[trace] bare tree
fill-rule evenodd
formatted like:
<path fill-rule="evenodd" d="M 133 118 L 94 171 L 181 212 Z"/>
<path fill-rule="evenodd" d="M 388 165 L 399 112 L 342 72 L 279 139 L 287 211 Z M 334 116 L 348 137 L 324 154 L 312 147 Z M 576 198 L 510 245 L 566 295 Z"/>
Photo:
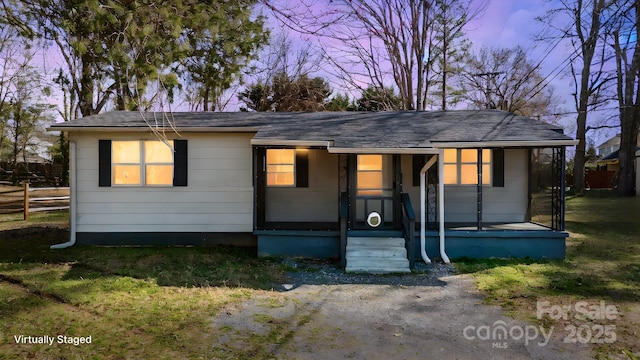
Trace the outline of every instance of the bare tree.
<path fill-rule="evenodd" d="M 27 163 L 27 158 L 30 153 L 36 152 L 38 145 L 38 135 L 44 134 L 44 126 L 50 118 L 48 115 L 50 111 L 54 109 L 55 106 L 45 103 L 42 97 L 44 94 L 40 85 L 43 77 L 32 67 L 28 66 L 21 74 L 20 78 L 14 85 L 14 92 L 10 102 L 10 112 L 7 121 L 12 145 L 11 156 L 11 160 L 15 168 L 20 159 L 23 163 Z"/>
<path fill-rule="evenodd" d="M 440 1 L 424 0 L 409 1 L 395 0 L 336 0 L 321 4 L 303 1 L 293 8 L 282 6 L 275 0 L 263 0 L 264 4 L 271 9 L 284 25 L 297 31 L 325 39 L 324 44 L 333 44 L 330 48 L 325 46 L 324 51 L 340 77 L 358 89 L 363 90 L 369 86 L 382 89 L 391 79 L 397 88 L 405 110 L 424 110 L 429 85 L 428 68 L 431 48 L 435 43 L 437 29 L 434 25 L 437 13 L 435 4 L 466 4 L 460 8 L 461 12 L 450 12 L 446 18 L 460 20 L 465 23 L 481 13 L 478 6 L 473 6 L 471 1 L 444 0 Z M 447 34 L 445 38 L 450 39 L 457 30 Z M 463 28 L 456 22 L 455 28 Z"/>
<path fill-rule="evenodd" d="M 0 141 L 0 152 L 7 154 L 14 154 L 16 149 L 21 149 L 20 143 L 15 144 L 15 124 L 12 120 L 15 114 L 15 110 L 19 103 L 22 97 L 36 92 L 40 90 L 40 82 L 34 77 L 33 68 L 29 65 L 33 57 L 33 52 L 30 46 L 19 34 L 16 30 L 11 27 L 6 26 L 0 28 Z M 30 89 L 24 94 L 23 88 Z"/>
<path fill-rule="evenodd" d="M 246 105 L 242 110 L 263 111 L 324 111 L 324 104 L 331 91 L 328 83 L 324 78 L 311 75 L 321 69 L 322 59 L 322 54 L 314 50 L 310 42 L 297 47 L 291 39 L 289 33 L 282 31 L 269 46 L 264 49 L 262 55 L 253 65 L 253 73 L 249 77 L 254 80 L 245 87 L 243 91 L 238 92 L 238 99 Z"/>
<path fill-rule="evenodd" d="M 429 51 L 427 63 L 428 70 L 434 73 L 434 81 L 439 89 L 437 96 L 440 100 L 441 109 L 446 110 L 450 100 L 454 105 L 459 100 L 459 96 L 450 99 L 456 92 L 449 79 L 461 76 L 463 69 L 462 63 L 468 59 L 470 43 L 464 37 L 463 28 L 470 20 L 480 15 L 488 3 L 469 0 L 439 0 L 435 2 L 434 25 L 430 36 Z"/>
<path fill-rule="evenodd" d="M 520 47 L 497 49 L 482 48 L 468 60 L 462 84 L 464 91 L 463 97 L 477 108 L 491 107 L 525 116 L 535 116 L 540 117 L 560 112 L 560 101 L 554 94 L 552 89 L 541 72 L 539 64 L 534 64 L 527 56 L 526 52 Z"/>
<path fill-rule="evenodd" d="M 604 68 L 607 60 L 605 41 L 607 34 L 603 32 L 603 18 L 606 9 L 609 4 L 603 0 L 561 0 L 558 7 L 548 12 L 546 16 L 541 18 L 548 30 L 553 32 L 556 40 L 569 39 L 575 50 L 568 60 L 575 87 L 574 98 L 577 115 L 576 120 L 576 138 L 578 142 L 576 149 L 574 161 L 574 188 L 577 194 L 584 192 L 584 171 L 586 148 L 587 114 L 591 109 L 601 103 L 602 99 L 601 95 L 606 86 L 611 82 Z M 567 24 L 567 19 L 570 24 L 567 28 L 557 27 L 556 24 Z"/>
<path fill-rule="evenodd" d="M 616 90 L 619 108 L 621 129 L 619 157 L 620 169 L 618 175 L 618 194 L 622 196 L 634 196 L 634 162 L 637 145 L 640 122 L 640 44 L 637 40 L 637 36 L 640 32 L 640 2 L 627 0 L 622 2 L 617 2 L 611 10 L 616 18 L 612 23 L 613 42 L 612 46 L 615 52 L 616 72 L 617 85 Z"/>

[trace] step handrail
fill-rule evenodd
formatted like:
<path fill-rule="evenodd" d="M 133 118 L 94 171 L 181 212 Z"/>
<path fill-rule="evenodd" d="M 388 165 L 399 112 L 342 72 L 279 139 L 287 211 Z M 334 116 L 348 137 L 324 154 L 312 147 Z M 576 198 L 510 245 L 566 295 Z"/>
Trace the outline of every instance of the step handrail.
<path fill-rule="evenodd" d="M 407 249 L 407 254 L 411 270 L 414 270 L 415 266 L 415 213 L 408 193 L 402 193 L 401 196 L 402 214 L 403 232 L 405 239 L 405 245 Z"/>

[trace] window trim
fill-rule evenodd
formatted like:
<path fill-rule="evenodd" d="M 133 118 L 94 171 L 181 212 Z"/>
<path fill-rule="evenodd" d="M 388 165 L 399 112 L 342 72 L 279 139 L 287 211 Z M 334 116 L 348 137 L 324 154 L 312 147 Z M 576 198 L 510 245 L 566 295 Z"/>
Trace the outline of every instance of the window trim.
<path fill-rule="evenodd" d="M 189 141 L 186 139 L 172 139 L 174 144 L 174 160 L 173 187 L 188 187 L 189 160 L 188 153 Z M 98 187 L 111 187 L 111 171 L 112 139 L 98 139 Z"/>
<path fill-rule="evenodd" d="M 173 150 L 171 154 L 172 159 L 171 163 L 167 162 L 146 162 L 146 142 L 163 142 L 159 140 L 147 139 L 138 139 L 136 140 L 111 140 L 110 157 L 111 155 L 110 168 L 110 183 L 112 187 L 175 187 L 175 163 L 176 159 L 175 148 L 176 144 L 174 140 L 169 140 L 172 144 Z M 113 142 L 137 142 L 139 145 L 139 163 L 118 163 L 113 161 Z M 113 168 L 117 165 L 132 165 L 139 166 L 140 182 L 136 184 L 116 184 L 114 177 L 115 172 Z M 170 183 L 162 184 L 147 184 L 146 174 L 147 176 L 147 165 L 158 165 L 163 166 L 170 165 L 172 168 L 172 180 Z"/>
<path fill-rule="evenodd" d="M 270 148 L 266 149 L 265 156 L 265 182 L 267 187 L 280 188 L 293 188 L 297 187 L 297 162 L 298 158 L 296 149 L 282 148 Z M 269 172 L 269 166 L 292 166 L 293 183 L 289 184 L 269 184 L 269 174 L 290 173 L 288 172 Z M 269 163 L 268 161 L 269 157 L 268 154 L 270 150 L 284 150 L 293 151 L 293 158 L 292 163 Z"/>
<path fill-rule="evenodd" d="M 456 165 L 456 183 L 445 183 L 446 186 L 462 186 L 460 187 L 478 186 L 477 177 L 475 183 L 465 184 L 461 184 L 462 176 L 462 165 L 475 165 L 477 170 L 478 163 L 477 159 L 478 151 L 488 150 L 490 157 L 488 162 L 486 161 L 484 155 L 483 157 L 481 166 L 488 166 L 490 171 L 487 183 L 485 183 L 485 174 L 483 171 L 483 182 L 482 186 L 494 186 L 494 153 L 491 149 L 483 148 L 461 149 L 463 148 L 452 148 L 444 150 L 456 150 L 456 163 L 443 161 L 443 165 Z M 476 150 L 476 157 L 474 162 L 462 162 L 462 150 Z"/>

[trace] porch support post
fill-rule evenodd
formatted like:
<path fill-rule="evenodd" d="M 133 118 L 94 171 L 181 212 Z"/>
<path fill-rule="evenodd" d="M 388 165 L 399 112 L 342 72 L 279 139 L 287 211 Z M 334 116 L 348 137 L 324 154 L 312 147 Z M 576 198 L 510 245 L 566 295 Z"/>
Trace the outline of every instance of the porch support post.
<path fill-rule="evenodd" d="M 565 146 L 560 148 L 561 156 L 561 200 L 562 204 L 561 209 L 561 222 L 559 231 L 565 231 L 565 224 L 566 190 L 566 171 L 565 167 L 566 159 L 566 150 Z M 635 171 L 640 171 L 639 169 Z"/>
<path fill-rule="evenodd" d="M 427 162 L 422 168 L 420 172 L 420 239 L 421 257 L 425 263 L 432 263 L 426 252 L 426 173 L 431 166 L 435 164 L 436 160 L 435 156 L 430 158 Z"/>
<path fill-rule="evenodd" d="M 552 230 L 564 231 L 565 225 L 565 221 L 564 217 L 565 213 L 565 147 L 559 147 L 557 148 L 552 148 L 552 162 L 551 166 L 552 170 L 552 226 Z"/>
<path fill-rule="evenodd" d="M 450 263 L 450 259 L 448 257 L 445 252 L 445 232 L 444 213 L 445 215 L 444 206 L 444 149 L 440 148 L 438 156 L 439 183 L 439 193 L 438 197 L 439 205 L 439 231 L 440 249 L 440 253 L 442 260 L 446 263 Z M 424 223 L 420 225 L 424 226 Z"/>
<path fill-rule="evenodd" d="M 483 168 L 482 164 L 483 160 L 483 149 L 479 148 L 477 151 L 477 175 L 478 173 L 477 180 L 477 230 L 479 231 L 483 229 L 483 195 L 482 191 L 483 191 L 482 187 L 483 179 Z"/>
<path fill-rule="evenodd" d="M 266 148 L 262 147 L 254 147 L 253 149 L 254 157 L 254 229 L 259 230 L 264 229 L 265 223 L 266 198 L 265 194 L 266 180 L 265 166 Z"/>

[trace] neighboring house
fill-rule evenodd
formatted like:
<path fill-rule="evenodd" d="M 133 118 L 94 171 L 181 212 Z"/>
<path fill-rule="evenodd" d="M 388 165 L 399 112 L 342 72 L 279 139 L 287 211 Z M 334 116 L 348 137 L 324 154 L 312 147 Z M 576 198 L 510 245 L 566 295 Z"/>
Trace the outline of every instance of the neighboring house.
<path fill-rule="evenodd" d="M 131 112 L 112 112 L 54 125 L 49 130 L 68 132 L 71 146 L 71 240 L 62 247 L 77 243 L 103 245 L 169 245 L 218 244 L 257 245 L 259 255 L 322 257 L 339 257 L 348 271 L 396 272 L 407 271 L 421 258 L 500 257 L 565 258 L 564 193 L 565 146 L 576 145 L 560 128 L 529 118 L 495 110 L 408 112 L 228 113 L 171 113 L 176 131 L 155 127 L 154 115 Z M 156 131 L 164 131 L 174 152 L 156 136 Z"/>
<path fill-rule="evenodd" d="M 616 185 L 618 172 L 620 168 L 619 160 L 620 134 L 618 134 L 606 141 L 598 147 L 598 152 L 601 157 L 596 163 L 600 171 L 590 172 L 586 174 L 587 187 L 598 188 L 614 188 Z M 636 178 L 640 177 L 640 167 L 635 163 L 636 174 Z M 640 151 L 640 132 L 637 139 L 637 150 Z M 639 189 L 637 185 L 635 189 Z"/>
<path fill-rule="evenodd" d="M 598 148 L 598 154 L 600 157 L 600 159 L 596 161 L 598 168 L 603 170 L 616 172 L 620 169 L 618 156 L 620 145 L 620 134 L 618 134 L 613 137 L 609 139 L 602 144 Z M 637 138 L 637 145 L 640 150 L 640 132 Z"/>
<path fill-rule="evenodd" d="M 618 150 L 620 146 L 620 134 L 618 134 L 613 137 L 605 141 L 605 142 L 598 146 L 597 151 L 598 149 L 598 155 L 602 158 L 603 158 Z"/>

